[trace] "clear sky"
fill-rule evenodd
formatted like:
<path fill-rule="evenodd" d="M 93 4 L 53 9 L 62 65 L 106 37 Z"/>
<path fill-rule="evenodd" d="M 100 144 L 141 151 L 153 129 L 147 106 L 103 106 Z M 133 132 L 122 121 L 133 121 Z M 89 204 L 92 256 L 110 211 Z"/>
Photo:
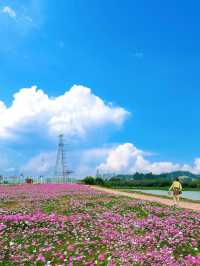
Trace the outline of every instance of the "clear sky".
<path fill-rule="evenodd" d="M 0 129 L 0 143 L 3 156 L 0 163 L 0 170 L 10 172 L 15 168 L 25 171 L 33 171 L 35 165 L 42 161 L 41 172 L 50 171 L 49 167 L 54 161 L 57 136 L 62 123 L 62 129 L 71 145 L 71 163 L 77 172 L 90 173 L 98 167 L 103 171 L 132 172 L 139 170 L 160 172 L 166 170 L 189 169 L 198 172 L 200 168 L 198 161 L 200 154 L 200 127 L 198 122 L 200 115 L 199 101 L 200 95 L 200 19 L 199 15 L 200 5 L 199 1 L 170 1 L 94 0 L 61 0 L 57 1 L 37 0 L 1 0 L 0 5 Z M 13 101 L 13 96 L 18 92 L 17 105 Z M 38 94 L 38 90 L 42 90 L 43 96 Z M 38 89 L 30 89 L 34 84 Z M 22 91 L 21 88 L 30 88 Z M 32 104 L 31 97 L 35 99 Z"/>

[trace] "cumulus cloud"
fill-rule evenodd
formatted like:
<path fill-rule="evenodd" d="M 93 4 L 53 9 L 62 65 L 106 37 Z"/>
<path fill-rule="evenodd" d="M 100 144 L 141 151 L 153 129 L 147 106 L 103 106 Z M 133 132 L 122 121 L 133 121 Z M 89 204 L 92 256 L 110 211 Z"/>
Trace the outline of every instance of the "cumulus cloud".
<path fill-rule="evenodd" d="M 145 172 L 143 173 L 151 172 L 155 174 L 165 173 L 174 171 L 181 170 L 181 166 L 179 164 L 175 164 L 171 162 L 151 162 L 147 160 L 142 156 L 138 156 L 140 157 L 136 158 L 136 161 L 132 168 L 129 170 L 132 172 Z"/>
<path fill-rule="evenodd" d="M 108 147 L 101 147 L 97 148 L 93 148 L 87 149 L 80 151 L 76 151 L 74 155 L 74 157 L 78 158 L 78 161 L 75 170 L 75 176 L 79 177 L 78 178 L 90 175 L 95 175 L 97 166 L 103 161 L 105 160 L 108 155 L 110 151 L 110 148 Z"/>
<path fill-rule="evenodd" d="M 1 101 L 0 102 L 0 114 L 4 112 L 6 109 L 6 108 L 5 104 Z"/>
<path fill-rule="evenodd" d="M 67 151 L 67 165 L 69 169 L 73 171 L 72 176 L 76 178 L 80 178 L 84 177 L 88 175 L 96 175 L 96 167 L 105 159 L 111 149 L 107 147 L 99 147 L 95 148 L 80 149 Z M 34 156 L 25 163 L 19 170 L 26 175 L 34 175 L 38 176 L 40 175 L 53 176 L 55 168 L 56 159 L 56 155 L 57 155 L 55 151 L 51 151 L 47 152 L 42 152 Z"/>
<path fill-rule="evenodd" d="M 71 170 L 76 171 L 71 175 L 75 178 L 82 178 L 89 175 L 95 175 L 98 169 L 100 172 L 100 174 L 134 174 L 135 172 L 146 173 L 153 172 L 151 173 L 157 174 L 171 172 L 180 170 L 183 171 L 189 171 L 196 174 L 200 174 L 200 158 L 195 158 L 193 165 L 185 164 L 179 164 L 171 162 L 163 162 L 165 161 L 157 162 L 152 162 L 146 159 L 150 154 L 137 148 L 131 143 L 126 143 L 116 146 L 108 147 L 110 146 L 103 147 L 84 149 L 80 150 L 70 151 L 70 158 L 68 155 L 68 166 Z M 20 170 L 22 172 L 26 175 L 33 175 L 38 176 L 40 175 L 53 176 L 55 168 L 56 154 L 55 150 L 48 152 L 42 152 L 28 160 Z M 0 164 L 1 167 L 1 161 Z"/>
<path fill-rule="evenodd" d="M 52 176 L 55 165 L 56 153 L 54 152 L 44 152 L 37 155 L 32 158 L 22 167 L 21 168 L 21 172 L 22 172 L 26 175 L 37 175 L 50 174 L 50 172 Z"/>
<path fill-rule="evenodd" d="M 182 170 L 187 171 L 189 171 L 195 174 L 200 174 L 200 158 L 196 158 L 194 161 L 193 165 L 185 164 L 183 165 Z"/>
<path fill-rule="evenodd" d="M 106 148 L 93 148 L 89 149 L 85 149 L 81 150 L 70 151 L 70 160 L 67 153 L 67 165 L 69 168 L 69 170 L 73 170 L 73 177 L 80 178 L 89 175 L 94 175 L 96 167 L 101 161 L 105 159 L 108 152 Z M 26 175 L 31 175 L 36 176 L 43 175 L 52 177 L 54 173 L 55 169 L 56 157 L 57 155 L 55 151 L 51 151 L 47 152 L 42 152 L 34 156 L 27 161 L 19 170 Z"/>
<path fill-rule="evenodd" d="M 170 162 L 152 162 L 146 159 L 145 156 L 146 153 L 136 148 L 133 144 L 129 143 L 124 144 L 120 145 L 111 149 L 104 163 L 101 163 L 98 167 L 101 173 L 121 173 L 132 174 L 136 172 L 140 172 L 145 173 L 151 172 L 157 174 L 175 171 L 179 170 L 188 171 L 195 173 L 200 173 L 200 158 L 196 158 L 193 165 L 183 165 Z"/>
<path fill-rule="evenodd" d="M 9 6 L 5 6 L 4 8 L 3 6 L 2 12 L 6 14 L 10 17 L 12 18 L 16 18 L 16 13 L 14 9 Z"/>
<path fill-rule="evenodd" d="M 104 172 L 115 172 L 120 173 L 118 172 L 124 173 L 128 171 L 129 172 L 132 166 L 135 162 L 138 157 L 139 156 L 143 153 L 142 152 L 136 148 L 133 144 L 129 143 L 125 143 L 125 144 L 120 145 L 110 150 L 110 151 L 107 158 L 105 163 L 99 164 L 101 165 L 97 168 L 101 171 Z"/>
<path fill-rule="evenodd" d="M 50 136 L 56 136 L 61 133 L 64 133 L 68 136 L 84 136 L 92 128 L 102 127 L 106 125 L 114 125 L 119 126 L 122 124 L 129 113 L 124 109 L 120 107 L 114 107 L 110 104 L 106 104 L 102 99 L 92 93 L 91 89 L 80 85 L 74 85 L 71 89 L 67 91 L 62 95 L 54 98 L 50 97 L 41 90 L 34 86 L 30 88 L 24 88 L 22 89 L 14 95 L 14 99 L 10 107 L 6 107 L 4 103 L 0 101 L 0 137 L 14 137 L 28 132 L 41 134 L 41 132 L 45 132 Z"/>

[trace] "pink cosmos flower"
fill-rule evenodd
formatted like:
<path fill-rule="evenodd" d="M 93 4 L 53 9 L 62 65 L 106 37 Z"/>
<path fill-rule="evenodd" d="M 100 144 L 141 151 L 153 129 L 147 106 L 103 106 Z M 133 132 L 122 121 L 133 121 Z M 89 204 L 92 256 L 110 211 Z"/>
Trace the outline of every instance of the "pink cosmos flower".
<path fill-rule="evenodd" d="M 101 254 L 98 256 L 98 260 L 101 262 L 105 260 L 106 255 L 105 254 Z"/>
<path fill-rule="evenodd" d="M 39 261 L 45 262 L 46 260 L 44 256 L 43 255 L 39 255 L 38 258 Z"/>
<path fill-rule="evenodd" d="M 75 249 L 74 245 L 70 244 L 69 244 L 67 248 L 67 249 L 69 252 L 73 252 Z"/>

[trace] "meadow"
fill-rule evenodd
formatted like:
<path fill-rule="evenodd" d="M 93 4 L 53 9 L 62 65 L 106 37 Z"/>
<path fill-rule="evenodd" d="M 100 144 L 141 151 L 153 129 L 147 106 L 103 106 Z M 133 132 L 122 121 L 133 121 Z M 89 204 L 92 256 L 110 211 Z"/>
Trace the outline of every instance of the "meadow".
<path fill-rule="evenodd" d="M 157 204 L 99 192 L 85 185 L 71 184 L 43 184 L 31 185 L 25 184 L 13 186 L 0 186 L 0 265 L 9 266 L 20 265 L 36 265 L 41 266 L 45 265 L 74 266 L 84 265 L 88 266 L 99 265 L 105 266 L 132 265 L 138 266 L 147 265 L 168 265 L 172 266 L 185 265 L 200 265 L 200 213 L 187 210 L 175 209 Z"/>

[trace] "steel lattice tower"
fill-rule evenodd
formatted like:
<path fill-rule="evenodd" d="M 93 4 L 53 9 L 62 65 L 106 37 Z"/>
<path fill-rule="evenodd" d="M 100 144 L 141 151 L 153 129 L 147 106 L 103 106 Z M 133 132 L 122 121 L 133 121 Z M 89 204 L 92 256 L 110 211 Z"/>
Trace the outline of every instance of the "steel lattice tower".
<path fill-rule="evenodd" d="M 70 182 L 69 174 L 73 173 L 71 172 L 73 171 L 68 170 L 68 167 L 66 159 L 66 151 L 64 141 L 64 135 L 62 134 L 60 135 L 59 136 L 59 141 L 57 155 L 55 170 L 55 178 L 56 178 L 58 182 L 63 183 Z"/>

